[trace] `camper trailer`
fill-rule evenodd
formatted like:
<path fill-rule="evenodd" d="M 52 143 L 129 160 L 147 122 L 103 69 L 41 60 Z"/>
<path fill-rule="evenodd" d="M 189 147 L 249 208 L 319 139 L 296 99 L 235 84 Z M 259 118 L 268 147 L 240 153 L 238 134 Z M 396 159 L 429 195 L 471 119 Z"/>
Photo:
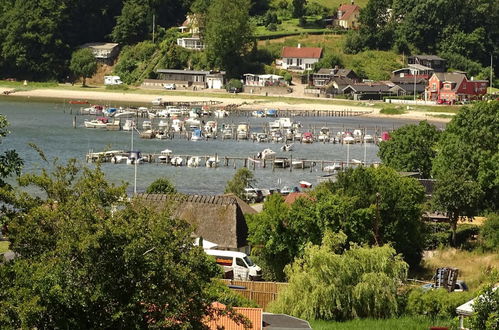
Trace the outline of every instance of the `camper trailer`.
<path fill-rule="evenodd" d="M 224 269 L 225 277 L 236 280 L 245 280 L 258 281 L 262 279 L 262 272 L 260 267 L 252 262 L 252 260 L 244 253 L 240 252 L 217 250 L 205 249 L 205 252 L 209 255 L 215 257 L 215 262 L 219 265 Z"/>
<path fill-rule="evenodd" d="M 104 76 L 104 85 L 119 85 L 123 84 L 119 76 Z"/>

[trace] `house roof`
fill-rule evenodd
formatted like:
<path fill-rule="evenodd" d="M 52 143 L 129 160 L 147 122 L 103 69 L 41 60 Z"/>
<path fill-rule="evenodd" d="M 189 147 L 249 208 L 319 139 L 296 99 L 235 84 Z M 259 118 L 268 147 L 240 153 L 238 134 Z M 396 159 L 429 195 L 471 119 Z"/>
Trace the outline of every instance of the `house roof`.
<path fill-rule="evenodd" d="M 308 193 L 302 192 L 293 192 L 289 194 L 288 194 L 285 199 L 284 202 L 285 204 L 290 205 L 294 203 L 298 198 L 303 198 L 312 199 L 312 198 Z"/>
<path fill-rule="evenodd" d="M 307 321 L 292 316 L 281 314 L 263 313 L 263 321 L 264 329 L 274 330 L 295 329 L 312 329 L 310 325 Z"/>
<path fill-rule="evenodd" d="M 322 54 L 322 48 L 316 47 L 283 47 L 282 52 L 282 57 L 285 58 L 320 58 Z"/>
<path fill-rule="evenodd" d="M 89 48 L 103 50 L 110 50 L 120 45 L 117 43 L 96 42 L 95 42 L 91 43 L 86 43 L 81 46 L 83 48 Z"/>
<path fill-rule="evenodd" d="M 376 92 L 388 92 L 391 87 L 385 84 L 351 84 L 342 89 L 344 91 L 350 88 L 355 92 L 361 93 Z"/>
<path fill-rule="evenodd" d="M 203 322 L 208 328 L 213 330 L 217 330 L 222 328 L 226 330 L 244 330 L 246 329 L 243 324 L 238 324 L 226 315 L 215 315 L 217 316 L 207 317 Z M 263 308 L 253 308 L 233 307 L 234 311 L 246 317 L 250 321 L 252 325 L 251 329 L 258 330 L 262 330 L 262 316 Z M 213 309 L 222 311 L 226 309 L 226 306 L 220 303 L 216 302 L 211 305 Z"/>
<path fill-rule="evenodd" d="M 354 4 L 342 4 L 337 10 L 342 12 L 342 16 L 338 19 L 342 20 L 345 20 L 349 18 L 355 11 L 360 11 L 360 7 Z"/>
<path fill-rule="evenodd" d="M 466 75 L 463 73 L 459 73 L 454 72 L 450 73 L 434 73 L 435 76 L 442 82 L 449 82 L 457 84 L 453 87 L 453 90 L 458 88 L 461 84 L 464 79 L 466 79 Z"/>
<path fill-rule="evenodd" d="M 446 60 L 438 56 L 434 55 L 414 55 L 409 57 L 409 58 L 413 59 L 417 58 L 421 60 L 437 60 L 444 61 Z"/>
<path fill-rule="evenodd" d="M 149 203 L 159 208 L 170 208 L 172 215 L 187 222 L 193 226 L 195 235 L 214 243 L 223 248 L 239 248 L 247 245 L 247 240 L 248 230 L 244 214 L 253 214 L 258 213 L 246 203 L 236 196 L 231 194 L 214 196 L 204 195 L 177 195 L 155 194 L 137 194 L 137 198 Z"/>
<path fill-rule="evenodd" d="M 354 70 L 344 68 L 340 69 L 322 68 L 315 74 L 326 75 L 330 75 L 336 77 L 347 77 L 350 73 L 356 74 L 352 71 Z"/>

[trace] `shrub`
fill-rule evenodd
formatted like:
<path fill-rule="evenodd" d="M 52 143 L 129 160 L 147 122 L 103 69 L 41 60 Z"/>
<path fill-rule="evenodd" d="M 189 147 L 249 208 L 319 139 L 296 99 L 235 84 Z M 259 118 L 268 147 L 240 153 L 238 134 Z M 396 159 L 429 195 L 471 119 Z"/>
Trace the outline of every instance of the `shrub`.
<path fill-rule="evenodd" d="M 452 292 L 450 293 L 443 289 L 425 291 L 419 288 L 418 288 L 411 291 L 409 295 L 406 310 L 407 314 L 416 316 L 423 315 L 434 318 L 451 318 L 456 316 L 455 309 L 459 306 L 471 299 L 475 295 L 471 292 Z"/>
<path fill-rule="evenodd" d="M 229 90 L 232 88 L 242 89 L 243 85 L 241 81 L 237 79 L 231 79 L 226 85 L 226 89 Z"/>
<path fill-rule="evenodd" d="M 457 227 L 456 236 L 456 247 L 465 248 L 469 247 L 470 245 L 470 240 L 476 236 L 479 232 L 480 228 L 476 225 L 472 224 L 462 224 Z"/>
<path fill-rule="evenodd" d="M 480 229 L 479 236 L 479 241 L 481 248 L 487 251 L 495 251 L 499 250 L 499 214 L 488 215 L 488 219 L 484 223 Z"/>
<path fill-rule="evenodd" d="M 474 305 L 473 303 L 474 314 L 472 318 L 472 329 L 499 329 L 499 290 L 497 289 L 493 291 L 492 287 L 487 287 L 482 293 L 481 298 L 476 299 Z"/>

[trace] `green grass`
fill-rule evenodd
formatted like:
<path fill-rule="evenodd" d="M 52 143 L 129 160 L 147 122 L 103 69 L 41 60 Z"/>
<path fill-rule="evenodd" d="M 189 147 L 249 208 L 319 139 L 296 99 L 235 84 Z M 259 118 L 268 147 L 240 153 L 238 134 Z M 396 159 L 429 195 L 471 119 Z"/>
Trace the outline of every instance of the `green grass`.
<path fill-rule="evenodd" d="M 311 327 L 315 330 L 334 330 L 338 329 L 345 330 L 377 330 L 375 329 L 383 330 L 387 329 L 394 330 L 415 330 L 428 329 L 432 326 L 443 326 L 451 328 L 457 325 L 456 321 L 446 319 L 438 320 L 434 320 L 424 317 L 400 317 L 402 318 L 380 319 L 361 319 L 344 322 L 324 321 L 310 321 Z"/>
<path fill-rule="evenodd" d="M 489 94 L 494 93 L 499 93 L 499 88 L 489 87 L 488 87 L 487 91 Z"/>
<path fill-rule="evenodd" d="M 22 81 L 12 81 L 0 80 L 0 86 L 4 87 L 13 88 L 18 91 L 30 90 L 34 89 L 43 88 L 48 88 L 57 87 L 59 83 L 55 82 L 34 82 L 28 81 L 26 86 L 24 86 L 24 82 Z"/>
<path fill-rule="evenodd" d="M 285 35 L 295 35 L 305 33 L 322 33 L 328 30 L 314 24 L 313 21 L 319 17 L 307 17 L 308 23 L 307 25 L 303 27 L 299 26 L 299 19 L 294 19 L 282 20 L 281 24 L 277 25 L 277 31 L 270 31 L 264 26 L 257 26 L 255 30 L 255 36 L 258 38 L 262 38 L 270 36 Z"/>
<path fill-rule="evenodd" d="M 391 115 L 400 115 L 406 113 L 406 111 L 400 108 L 396 108 L 388 107 L 380 110 L 381 115 L 382 114 Z"/>
<path fill-rule="evenodd" d="M 0 241 L 0 253 L 3 253 L 8 251 L 9 249 L 10 242 L 6 241 Z"/>

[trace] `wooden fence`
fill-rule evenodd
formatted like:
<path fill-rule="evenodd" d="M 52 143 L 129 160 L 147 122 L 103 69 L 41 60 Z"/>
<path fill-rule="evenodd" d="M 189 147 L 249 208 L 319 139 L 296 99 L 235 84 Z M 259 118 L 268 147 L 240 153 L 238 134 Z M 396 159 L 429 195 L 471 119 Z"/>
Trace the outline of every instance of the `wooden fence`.
<path fill-rule="evenodd" d="M 232 286 L 236 286 L 240 288 L 231 287 L 231 289 L 246 298 L 255 302 L 264 309 L 266 309 L 267 305 L 278 297 L 279 293 L 283 288 L 287 287 L 288 283 L 272 282 L 239 281 L 237 280 L 223 280 L 225 284 Z"/>

